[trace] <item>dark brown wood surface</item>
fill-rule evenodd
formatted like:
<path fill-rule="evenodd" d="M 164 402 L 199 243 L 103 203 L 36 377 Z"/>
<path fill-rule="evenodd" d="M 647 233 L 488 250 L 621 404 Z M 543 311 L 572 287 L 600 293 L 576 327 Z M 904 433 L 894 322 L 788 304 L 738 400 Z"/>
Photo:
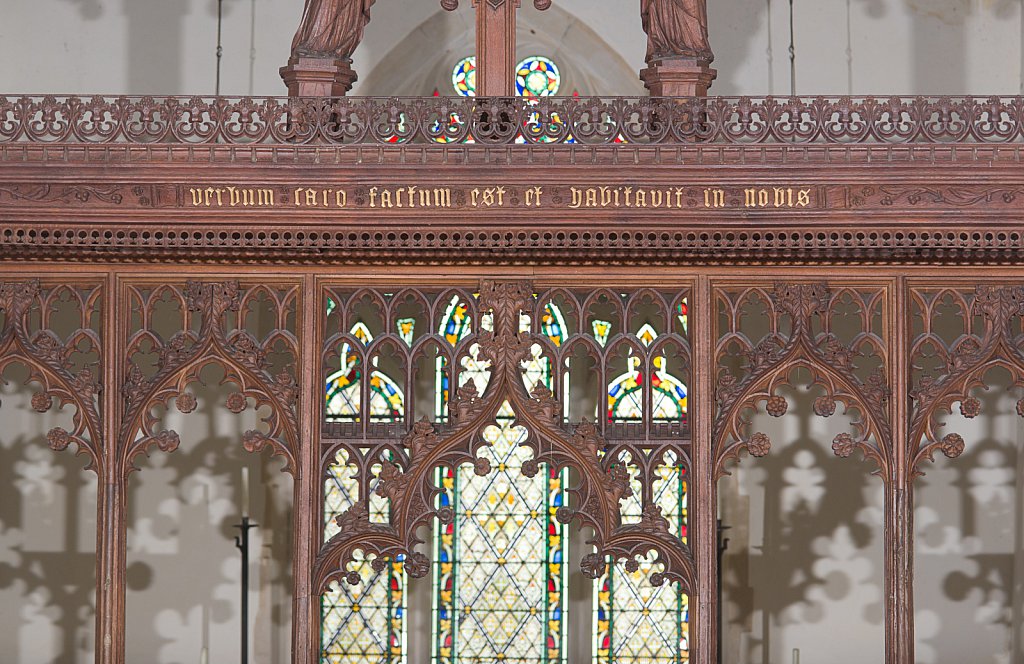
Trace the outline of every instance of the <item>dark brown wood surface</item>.
<path fill-rule="evenodd" d="M 635 103 L 630 112 L 680 120 L 627 127 L 625 101 L 606 101 L 615 126 L 598 139 L 582 115 L 585 102 L 554 101 L 565 126 L 549 123 L 553 143 L 513 144 L 526 112 L 503 133 L 481 118 L 452 126 L 455 137 L 473 136 L 476 144 L 437 144 L 429 136 L 438 118 L 454 112 L 437 100 L 399 101 L 392 122 L 366 119 L 389 108 L 383 100 L 353 100 L 345 127 L 323 118 L 303 127 L 296 105 L 259 128 L 239 129 L 240 100 L 44 100 L 0 98 L 0 361 L 28 364 L 41 393 L 77 412 L 75 431 L 54 430 L 48 438 L 54 449 L 80 449 L 100 477 L 97 552 L 97 663 L 124 663 L 126 494 L 133 457 L 150 446 L 173 454 L 178 436 L 155 426 L 151 410 L 162 403 L 187 411 L 202 366 L 219 363 L 239 392 L 224 408 L 269 407 L 268 431 L 239 440 L 249 451 L 272 448 L 295 477 L 294 662 L 315 664 L 319 653 L 319 594 L 325 582 L 340 577 L 355 535 L 382 552 L 411 552 L 415 525 L 438 516 L 424 497 L 425 467 L 474 460 L 474 442 L 460 426 L 379 431 L 369 438 L 403 453 L 384 489 L 403 509 L 388 529 L 370 530 L 355 512 L 337 540 L 320 547 L 323 446 L 345 445 L 345 431 L 322 422 L 327 296 L 358 286 L 419 291 L 448 287 L 483 293 L 479 306 L 495 310 L 498 326 L 486 350 L 507 373 L 482 395 L 463 394 L 468 423 L 505 398 L 516 401 L 548 461 L 580 470 L 595 501 L 574 516 L 594 527 L 603 553 L 623 558 L 659 546 L 671 581 L 681 581 L 693 600 L 692 662 L 716 662 L 715 481 L 734 458 L 771 454 L 771 440 L 744 425 L 745 408 L 784 418 L 789 405 L 777 392 L 797 366 L 809 371 L 827 391 L 814 410 L 826 417 L 840 404 L 854 405 L 861 419 L 831 443 L 837 455 L 867 457 L 885 486 L 886 644 L 886 664 L 913 664 L 913 480 L 936 452 L 957 457 L 970 442 L 951 432 L 939 438 L 934 418 L 952 407 L 980 416 L 970 391 L 984 385 L 986 370 L 1000 365 L 1024 385 L 1024 248 L 1021 100 L 718 100 Z M 640 530 L 619 525 L 613 507 L 622 483 L 594 452 L 604 444 L 632 444 L 622 431 L 585 431 L 551 417 L 553 395 L 527 392 L 515 379 L 515 358 L 524 343 L 509 321 L 536 304 L 531 295 L 557 288 L 593 293 L 606 286 L 627 292 L 649 288 L 688 292 L 693 329 L 680 343 L 688 353 L 691 421 L 684 431 L 642 433 L 647 445 L 681 453 L 692 476 L 690 544 L 669 543 L 653 514 Z M 66 363 L 72 338 L 57 338 L 31 326 L 55 288 L 97 300 L 99 365 L 85 372 Z M 157 292 L 182 302 L 182 336 L 158 339 L 157 373 L 140 374 L 131 357 L 139 336 L 153 333 L 127 313 L 147 310 Z M 676 207 L 571 207 L 572 188 L 682 189 Z M 277 304 L 276 340 L 287 339 L 291 370 L 271 371 L 265 362 L 268 341 L 238 322 L 238 313 L 257 292 Z M 450 188 L 453 205 L 432 209 L 369 207 L 371 188 L 396 190 Z M 767 302 L 774 339 L 747 339 L 718 315 L 754 296 Z M 277 205 L 262 207 L 194 205 L 191 189 L 272 188 Z M 955 302 L 964 322 L 964 338 L 951 348 L 930 331 L 937 298 Z M 747 189 L 810 191 L 805 207 L 747 207 Z M 288 205 L 296 188 L 345 190 L 347 206 L 334 209 Z M 838 322 L 860 325 L 870 345 L 848 348 L 827 335 Z M 913 358 L 926 347 L 949 358 L 936 374 L 920 375 Z M 473 189 L 505 187 L 507 206 L 471 206 Z M 724 339 L 747 343 L 742 372 L 733 375 Z M 870 352 L 879 358 L 880 372 L 860 374 L 854 357 Z M 185 122 L 188 104 L 207 105 L 207 125 Z M 528 208 L 522 192 L 543 185 L 545 204 Z M 269 119 L 284 102 L 251 102 Z M 706 207 L 706 190 L 722 190 L 723 206 Z M 149 124 L 137 122 L 145 105 L 161 109 Z M 787 106 L 801 119 L 795 128 L 784 119 Z M 463 118 L 476 117 L 476 107 L 459 107 Z M 835 309 L 838 296 L 858 305 Z"/>

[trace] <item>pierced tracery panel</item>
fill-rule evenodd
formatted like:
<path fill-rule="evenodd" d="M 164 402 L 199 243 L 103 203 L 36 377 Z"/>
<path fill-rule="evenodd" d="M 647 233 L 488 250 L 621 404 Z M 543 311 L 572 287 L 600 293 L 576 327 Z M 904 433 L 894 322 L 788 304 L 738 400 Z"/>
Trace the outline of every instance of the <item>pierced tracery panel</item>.
<path fill-rule="evenodd" d="M 55 403 L 61 408 L 68 404 L 75 408 L 72 429 L 57 427 L 48 432 L 47 439 L 52 450 L 62 451 L 75 444 L 78 454 L 89 456 L 89 467 L 99 470 L 101 463 L 102 436 L 99 403 L 101 371 L 101 324 L 102 288 L 94 283 L 56 283 L 33 280 L 0 282 L 0 373 L 11 363 L 21 363 L 29 368 L 29 381 L 41 387 L 31 400 L 33 409 L 41 413 L 50 410 Z"/>
<path fill-rule="evenodd" d="M 884 315 L 887 291 L 882 287 L 816 283 L 776 283 L 773 287 L 753 286 L 722 287 L 715 291 L 718 336 L 715 354 L 717 407 L 714 428 L 717 475 L 724 474 L 723 464 L 745 449 L 753 456 L 766 456 L 772 448 L 768 435 L 752 430 L 752 417 L 761 407 L 772 417 L 782 417 L 790 407 L 787 399 L 778 393 L 780 387 L 807 382 L 816 394 L 812 409 L 817 416 L 829 418 L 842 407 L 851 418 L 852 430 L 838 433 L 832 441 L 832 449 L 839 457 L 850 457 L 857 449 L 876 463 L 882 476 L 887 478 L 892 467 L 891 434 L 888 412 L 890 392 Z"/>
<path fill-rule="evenodd" d="M 911 394 L 914 404 L 910 429 L 911 461 L 914 472 L 919 473 L 921 464 L 939 451 L 951 459 L 960 456 L 967 445 L 962 435 L 954 431 L 943 434 L 942 415 L 951 414 L 956 403 L 963 418 L 972 419 L 982 414 L 982 401 L 971 393 L 977 389 L 987 389 L 986 376 L 992 369 L 1001 368 L 1009 372 L 1012 385 L 1024 388 L 1024 285 L 984 284 L 971 289 L 959 286 L 911 288 L 912 336 L 911 361 Z M 1016 406 L 1017 413 L 1024 418 L 1024 398 Z"/>
<path fill-rule="evenodd" d="M 521 282 L 484 282 L 479 289 L 327 289 L 326 308 L 323 462 L 330 502 L 344 455 L 347 495 L 369 496 L 338 517 L 316 566 L 321 589 L 340 576 L 369 593 L 362 556 L 380 573 L 399 562 L 410 575 L 423 576 L 430 564 L 414 531 L 435 519 L 435 662 L 481 661 L 505 651 L 508 661 L 563 661 L 564 645 L 565 526 L 573 520 L 596 529 L 595 549 L 584 557 L 584 572 L 604 585 L 613 573 L 623 578 L 622 588 L 660 586 L 641 605 L 625 594 L 600 600 L 606 614 L 616 601 L 628 632 L 644 634 L 653 611 L 672 625 L 666 645 L 676 653 L 688 646 L 686 593 L 692 585 L 692 563 L 684 543 L 689 455 L 687 397 L 689 374 L 687 290 L 557 288 L 536 293 Z M 502 548 L 491 539 L 513 526 L 516 546 Z M 522 606 L 499 609 L 485 599 L 492 594 L 507 602 L 522 596 Z M 372 632 L 404 611 L 404 605 L 365 629 Z M 645 653 L 622 650 L 615 661 L 640 661 Z M 336 625 L 344 607 L 324 604 Z M 661 583 L 666 579 L 683 581 L 682 593 Z M 373 504 L 386 497 L 386 523 Z M 530 587 L 547 587 L 540 605 Z M 625 500 L 635 507 L 620 524 Z M 475 638 L 472 630 L 478 608 L 482 615 Z M 655 549 L 646 561 L 628 562 Z M 514 566 L 519 572 L 496 584 Z"/>
<path fill-rule="evenodd" d="M 122 471 L 125 476 L 133 470 L 133 459 L 153 446 L 170 453 L 179 445 L 179 433 L 161 426 L 161 415 L 171 404 L 183 414 L 194 412 L 198 402 L 188 386 L 203 380 L 200 375 L 207 366 L 218 364 L 224 371 L 222 382 L 238 387 L 225 400 L 224 406 L 236 415 L 252 407 L 259 414 L 260 426 L 245 433 L 241 442 L 248 452 L 258 452 L 268 446 L 284 459 L 285 469 L 295 471 L 298 440 L 297 419 L 298 384 L 297 379 L 298 342 L 296 332 L 298 287 L 292 284 L 241 284 L 237 281 L 190 281 L 184 284 L 133 283 L 125 285 L 126 308 L 130 311 L 126 349 L 128 360 L 122 390 L 124 405 L 119 444 L 123 446 Z"/>

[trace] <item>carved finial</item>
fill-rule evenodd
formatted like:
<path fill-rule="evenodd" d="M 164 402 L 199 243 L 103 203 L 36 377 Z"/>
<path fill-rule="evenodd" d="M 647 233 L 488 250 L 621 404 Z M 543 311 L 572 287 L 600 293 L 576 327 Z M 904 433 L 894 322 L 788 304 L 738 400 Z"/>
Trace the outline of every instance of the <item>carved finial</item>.
<path fill-rule="evenodd" d="M 1012 318 L 1024 313 L 1024 287 L 1000 287 L 981 285 L 976 288 L 973 310 L 974 315 L 982 315 L 993 324 L 994 329 L 1002 330 Z"/>
<path fill-rule="evenodd" d="M 195 312 L 203 312 L 209 315 L 212 319 L 216 320 L 227 311 L 237 311 L 240 303 L 240 289 L 238 281 L 220 282 L 207 282 L 187 281 L 186 286 L 186 299 L 189 310 Z"/>
<path fill-rule="evenodd" d="M 519 329 L 521 312 L 528 310 L 533 292 L 532 286 L 528 282 L 520 281 L 497 282 L 486 280 L 481 283 L 480 300 L 480 306 L 482 310 L 492 310 L 494 317 L 494 329 L 496 333 L 509 332 L 517 335 Z"/>
<path fill-rule="evenodd" d="M 549 389 L 539 381 L 537 381 L 530 393 L 532 399 L 535 404 L 538 411 L 544 419 L 551 420 L 556 420 L 560 419 L 561 411 L 560 404 Z"/>
<path fill-rule="evenodd" d="M 410 450 L 410 454 L 414 462 L 431 449 L 438 443 L 439 439 L 433 426 L 429 420 L 425 417 L 413 424 L 413 428 L 406 436 L 403 441 L 403 445 Z"/>

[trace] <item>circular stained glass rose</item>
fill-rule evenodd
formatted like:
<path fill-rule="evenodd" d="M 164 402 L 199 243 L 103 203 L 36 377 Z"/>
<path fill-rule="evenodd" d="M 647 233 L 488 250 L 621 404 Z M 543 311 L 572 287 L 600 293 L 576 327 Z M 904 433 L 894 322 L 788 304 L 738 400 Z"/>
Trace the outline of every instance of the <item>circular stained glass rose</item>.
<path fill-rule="evenodd" d="M 470 97 L 476 95 L 476 60 L 475 56 L 469 56 L 459 61 L 453 71 L 452 82 L 457 95 Z"/>
<path fill-rule="evenodd" d="M 559 70 L 551 60 L 540 56 L 530 56 L 518 64 L 516 72 L 516 86 L 517 94 L 524 97 L 535 97 L 548 96 L 557 94 L 561 82 Z"/>

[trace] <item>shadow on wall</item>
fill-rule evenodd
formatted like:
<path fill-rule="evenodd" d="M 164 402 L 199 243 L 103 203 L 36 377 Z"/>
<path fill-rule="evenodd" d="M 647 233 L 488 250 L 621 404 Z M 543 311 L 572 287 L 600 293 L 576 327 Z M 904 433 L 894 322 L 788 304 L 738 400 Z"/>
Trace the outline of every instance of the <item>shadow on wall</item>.
<path fill-rule="evenodd" d="M 0 385 L 0 479 L 4 498 L 0 502 L 0 650 L 5 664 L 48 664 L 92 661 L 95 622 L 95 546 L 96 474 L 84 469 L 84 457 L 75 457 L 73 450 L 57 452 L 50 449 L 44 434 L 56 425 L 72 430 L 73 406 L 43 414 L 35 413 L 30 401 L 38 386 L 25 384 L 29 373 L 22 365 L 11 365 L 4 371 Z"/>
<path fill-rule="evenodd" d="M 770 455 L 760 459 L 745 458 L 719 486 L 723 494 L 723 520 L 730 543 L 723 561 L 724 622 L 723 661 L 733 664 L 774 664 L 790 661 L 796 648 L 805 661 L 851 664 L 881 661 L 884 653 L 883 488 L 881 480 L 871 475 L 873 467 L 857 458 L 838 459 L 829 447 L 834 434 L 848 429 L 849 421 L 838 414 L 826 420 L 813 414 L 812 403 L 819 394 L 815 390 L 779 389 L 791 405 L 787 414 L 777 420 L 760 413 L 753 418 L 752 430 L 766 432 L 774 443 Z"/>
<path fill-rule="evenodd" d="M 129 59 L 126 75 L 127 90 L 136 95 L 151 94 L 165 94 L 183 89 L 184 80 L 183 68 L 187 60 L 185 50 L 185 19 L 191 9 L 190 0 L 123 0 L 123 13 L 127 20 L 126 27 Z"/>
<path fill-rule="evenodd" d="M 708 94 L 719 96 L 727 96 L 743 94 L 762 94 L 768 91 L 771 77 L 768 48 L 767 0 L 715 0 L 708 3 L 709 36 L 715 56 L 713 66 L 718 72 L 718 76 Z M 764 82 L 761 90 L 749 90 L 750 73 L 754 73 L 755 78 Z M 752 72 L 744 72 L 744 66 L 749 66 Z M 785 48 L 776 51 L 781 54 Z"/>
<path fill-rule="evenodd" d="M 918 91 L 934 94 L 962 94 L 970 88 L 968 68 L 969 60 L 967 21 L 980 11 L 989 12 L 1000 18 L 1008 18 L 1020 6 L 1018 0 L 985 0 L 979 4 L 978 0 L 902 0 L 913 17 L 913 78 Z"/>
<path fill-rule="evenodd" d="M 1022 424 L 1016 412 L 1016 401 L 1021 395 L 1006 372 L 1001 369 L 990 371 L 986 377 L 987 390 L 977 389 L 971 394 L 981 402 L 981 416 L 970 420 L 961 415 L 956 404 L 939 436 L 955 431 L 968 442 L 963 456 L 952 461 L 939 454 L 916 484 L 916 556 L 917 661 L 923 664 L 944 664 L 949 661 L 970 661 L 974 664 L 1006 664 L 1020 662 L 1024 656 L 1024 540 L 1024 466 L 1024 456 L 1020 452 Z"/>
<path fill-rule="evenodd" d="M 165 664 L 199 661 L 201 650 L 207 647 L 210 661 L 236 661 L 240 631 L 240 558 L 234 542 L 244 500 L 240 470 L 247 467 L 251 486 L 250 513 L 260 527 L 250 532 L 250 661 L 269 662 L 288 660 L 290 652 L 292 479 L 281 471 L 281 459 L 271 459 L 269 449 L 260 456 L 245 453 L 240 443 L 243 431 L 258 428 L 258 419 L 266 412 L 233 415 L 224 407 L 226 397 L 238 388 L 230 384 L 221 385 L 223 369 L 211 365 L 202 372 L 203 385 L 190 386 L 199 404 L 194 412 L 183 416 L 172 408 L 164 415 L 165 426 L 181 433 L 181 447 L 169 455 L 155 450 L 150 457 L 136 460 L 141 472 L 131 475 L 129 487 L 127 661 Z"/>

